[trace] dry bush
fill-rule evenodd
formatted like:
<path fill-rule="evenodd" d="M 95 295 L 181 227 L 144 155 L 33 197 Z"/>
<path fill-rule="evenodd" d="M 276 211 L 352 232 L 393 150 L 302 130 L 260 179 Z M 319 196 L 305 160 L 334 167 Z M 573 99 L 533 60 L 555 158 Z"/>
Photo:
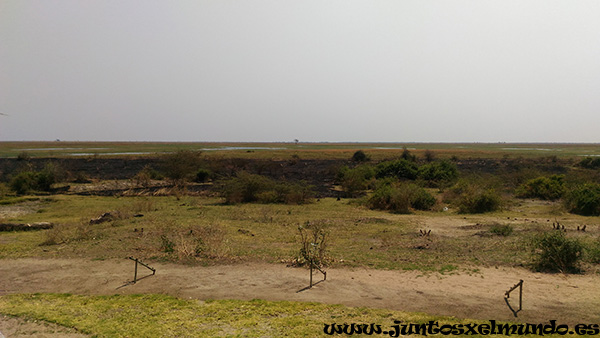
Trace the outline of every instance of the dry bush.
<path fill-rule="evenodd" d="M 227 249 L 225 245 L 226 232 L 221 226 L 215 225 L 202 226 L 196 225 L 175 230 L 171 227 L 160 236 L 161 243 L 160 250 L 167 253 L 172 253 L 176 255 L 178 259 L 183 260 L 218 259 L 223 258 L 227 255 Z"/>
<path fill-rule="evenodd" d="M 320 268 L 326 266 L 332 259 L 327 255 L 327 251 L 329 242 L 329 233 L 326 228 L 327 228 L 328 222 L 324 220 L 316 220 L 318 221 L 307 222 L 298 228 L 300 236 L 300 249 L 298 255 L 294 260 L 294 265 L 301 266 L 308 265 L 312 261 L 313 265 Z"/>
<path fill-rule="evenodd" d="M 77 223 L 55 224 L 52 228 L 45 231 L 44 236 L 44 240 L 39 244 L 42 246 L 46 246 L 62 244 L 82 240 L 86 240 L 99 237 L 99 234 L 94 227 L 94 225 L 91 225 L 87 222 L 84 221 Z"/>

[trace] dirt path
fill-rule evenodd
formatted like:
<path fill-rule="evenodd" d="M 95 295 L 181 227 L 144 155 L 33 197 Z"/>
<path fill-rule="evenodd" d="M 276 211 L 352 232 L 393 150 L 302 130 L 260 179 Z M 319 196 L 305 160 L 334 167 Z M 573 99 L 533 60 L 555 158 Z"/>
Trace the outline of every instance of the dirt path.
<path fill-rule="evenodd" d="M 122 286 L 133 278 L 133 262 L 129 260 L 90 261 L 81 259 L 19 259 L 15 260 L 0 260 L 0 294 L 43 292 L 52 292 L 82 294 L 107 294 L 162 293 L 184 298 L 211 299 L 253 299 L 307 301 L 391 309 L 468 318 L 524 321 L 534 323 L 555 319 L 565 323 L 600 323 L 600 277 L 591 275 L 554 275 L 534 273 L 523 269 L 501 268 L 485 268 L 479 274 L 438 275 L 422 276 L 421 272 L 387 271 L 364 269 L 329 269 L 327 279 L 309 290 L 297 292 L 308 285 L 308 270 L 279 265 L 259 264 L 202 267 L 194 267 L 172 264 L 150 264 L 157 269 L 157 275 L 140 280 L 137 284 Z M 503 300 L 504 292 L 520 279 L 524 279 L 524 294 L 523 309 L 516 320 Z M 148 270 L 140 268 L 139 272 L 142 277 Z M 315 275 L 315 280 L 320 280 L 321 275 Z M 512 302 L 517 301 L 516 293 Z"/>

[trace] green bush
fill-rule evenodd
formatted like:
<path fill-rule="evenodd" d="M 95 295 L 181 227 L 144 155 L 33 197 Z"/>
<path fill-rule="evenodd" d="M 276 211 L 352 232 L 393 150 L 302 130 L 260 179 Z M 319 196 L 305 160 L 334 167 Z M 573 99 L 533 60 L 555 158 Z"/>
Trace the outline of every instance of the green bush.
<path fill-rule="evenodd" d="M 355 162 L 365 162 L 370 160 L 370 158 L 361 150 L 359 150 L 355 152 L 352 157 L 351 160 Z"/>
<path fill-rule="evenodd" d="M 9 183 L 9 187 L 18 194 L 20 195 L 29 193 L 33 191 L 50 191 L 53 184 L 57 183 L 63 180 L 65 175 L 63 169 L 59 166 L 51 162 L 47 162 L 41 171 L 37 172 L 28 170 L 29 171 L 23 171 L 14 176 Z"/>
<path fill-rule="evenodd" d="M 501 205 L 501 199 L 494 189 L 490 189 L 484 190 L 471 187 L 471 188 L 462 193 L 458 201 L 458 213 L 482 213 L 495 211 L 499 209 Z"/>
<path fill-rule="evenodd" d="M 586 216 L 600 216 L 600 184 L 589 183 L 577 187 L 571 190 L 565 197 L 565 205 L 569 212 Z"/>
<path fill-rule="evenodd" d="M 415 185 L 409 185 L 412 186 L 411 193 L 411 205 L 414 209 L 421 210 L 430 210 L 434 206 L 436 202 L 436 198 L 424 189 Z"/>
<path fill-rule="evenodd" d="M 600 238 L 597 238 L 594 242 L 590 243 L 585 249 L 586 256 L 588 261 L 594 264 L 600 264 Z"/>
<path fill-rule="evenodd" d="M 403 147 L 403 151 L 401 155 L 401 159 L 414 162 L 417 160 L 416 155 L 412 154 L 406 147 Z"/>
<path fill-rule="evenodd" d="M 410 208 L 421 210 L 428 210 L 436 204 L 436 199 L 424 189 L 414 184 L 390 184 L 380 183 L 373 193 L 366 202 L 367 206 L 372 209 L 387 210 L 397 213 L 410 213 Z"/>
<path fill-rule="evenodd" d="M 458 170 L 456 165 L 448 161 L 440 161 L 438 162 L 434 162 L 423 165 L 419 168 L 417 174 L 419 178 L 428 182 L 432 186 L 439 186 L 447 184 L 454 181 L 458 178 Z"/>
<path fill-rule="evenodd" d="M 183 150 L 178 150 L 180 151 L 165 155 L 162 159 L 162 170 L 165 176 L 171 180 L 176 185 L 184 185 L 186 180 L 190 180 L 202 164 L 201 152 L 197 151 Z"/>
<path fill-rule="evenodd" d="M 375 175 L 375 171 L 372 166 L 366 165 L 362 165 L 352 169 L 350 169 L 347 167 L 342 167 L 338 173 L 338 179 L 337 179 L 345 193 L 350 196 L 355 196 L 360 193 L 368 189 Z"/>
<path fill-rule="evenodd" d="M 41 171 L 37 173 L 37 189 L 44 191 L 50 191 L 53 184 L 63 181 L 65 177 L 65 173 L 62 167 L 52 162 L 48 162 Z"/>
<path fill-rule="evenodd" d="M 537 271 L 550 272 L 575 273 L 580 272 L 579 263 L 582 256 L 583 248 L 582 244 L 577 239 L 568 239 L 562 231 L 550 231 L 535 238 L 533 244 L 534 262 L 534 266 Z"/>
<path fill-rule="evenodd" d="M 418 174 L 418 165 L 411 161 L 403 159 L 399 159 L 401 160 L 389 161 L 379 163 L 375 169 L 377 178 L 381 178 L 392 177 L 400 179 L 408 179 L 413 180 L 417 178 Z"/>
<path fill-rule="evenodd" d="M 277 182 L 260 175 L 251 174 L 244 172 L 240 172 L 233 178 L 224 182 L 222 191 L 226 204 L 245 203 L 250 202 L 300 204 L 309 202 L 313 195 L 311 187 L 305 184 L 281 182 Z"/>
<path fill-rule="evenodd" d="M 516 192 L 517 197 L 526 198 L 538 198 L 546 200 L 554 200 L 559 199 L 563 196 L 565 192 L 564 175 L 553 175 L 549 177 L 539 177 L 528 181 L 520 186 L 519 187 Z"/>
<path fill-rule="evenodd" d="M 19 173 L 11 179 L 9 183 L 9 187 L 16 193 L 20 195 L 26 194 L 34 190 L 37 190 L 37 173 L 30 171 L 24 171 Z"/>
<path fill-rule="evenodd" d="M 30 154 L 24 150 L 17 155 L 17 160 L 20 161 L 29 161 L 31 158 Z"/>
<path fill-rule="evenodd" d="M 590 157 L 586 157 L 580 161 L 578 165 L 584 168 L 593 169 L 595 169 L 600 168 L 600 157 L 596 157 L 594 158 Z"/>
<path fill-rule="evenodd" d="M 203 183 L 207 181 L 208 179 L 212 177 L 212 173 L 210 170 L 206 169 L 199 169 L 196 173 L 194 181 L 198 183 Z"/>

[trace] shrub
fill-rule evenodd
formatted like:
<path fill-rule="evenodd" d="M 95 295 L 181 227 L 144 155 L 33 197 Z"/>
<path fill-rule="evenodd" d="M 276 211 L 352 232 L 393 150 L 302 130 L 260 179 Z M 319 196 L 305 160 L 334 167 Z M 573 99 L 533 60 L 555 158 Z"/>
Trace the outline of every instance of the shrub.
<path fill-rule="evenodd" d="M 553 200 L 560 199 L 565 192 L 564 175 L 553 175 L 549 177 L 540 177 L 530 180 L 523 184 L 517 189 L 516 194 L 518 197 L 527 198 L 538 198 L 546 200 Z"/>
<path fill-rule="evenodd" d="M 429 182 L 430 185 L 434 186 L 438 186 L 449 183 L 455 181 L 458 177 L 458 170 L 455 164 L 448 161 L 440 161 L 426 164 L 422 166 L 418 169 L 418 176 L 419 178 Z"/>
<path fill-rule="evenodd" d="M 306 222 L 304 226 L 299 226 L 298 229 L 300 236 L 300 249 L 298 255 L 295 259 L 295 263 L 300 266 L 313 264 L 314 267 L 321 268 L 328 264 L 329 260 L 327 254 L 329 233 L 326 228 L 327 224 L 323 221 L 314 221 L 312 222 Z"/>
<path fill-rule="evenodd" d="M 418 210 L 430 210 L 434 206 L 436 202 L 436 198 L 424 189 L 418 186 L 414 185 L 410 185 L 412 188 L 410 192 L 411 196 L 410 200 L 411 202 L 411 207 Z"/>
<path fill-rule="evenodd" d="M 194 181 L 198 183 L 203 183 L 207 181 L 208 179 L 212 177 L 212 173 L 210 170 L 206 169 L 199 169 L 196 173 Z"/>
<path fill-rule="evenodd" d="M 9 183 L 9 187 L 16 193 L 20 195 L 26 194 L 32 191 L 37 189 L 37 174 L 32 171 L 24 171 L 19 173 L 11 179 Z"/>
<path fill-rule="evenodd" d="M 348 167 L 343 167 L 338 174 L 338 180 L 341 185 L 343 190 L 350 196 L 354 196 L 359 193 L 369 188 L 370 185 L 375 175 L 373 167 L 367 165 L 363 165 L 352 169 L 346 168 Z"/>
<path fill-rule="evenodd" d="M 40 172 L 28 171 L 23 171 L 14 176 L 9 183 L 10 188 L 18 194 L 20 195 L 28 193 L 35 190 L 40 191 L 50 191 L 53 184 L 59 182 L 63 179 L 64 173 L 59 166 L 49 161 Z"/>
<path fill-rule="evenodd" d="M 0 182 L 0 199 L 1 199 L 7 196 L 9 192 L 9 190 L 7 186 L 4 183 Z"/>
<path fill-rule="evenodd" d="M 593 169 L 595 169 L 600 168 L 600 158 L 598 157 L 594 158 L 590 157 L 586 157 L 580 161 L 578 165 L 584 168 Z"/>
<path fill-rule="evenodd" d="M 20 161 L 28 161 L 32 158 L 31 157 L 28 152 L 24 151 L 21 151 L 17 156 L 17 160 Z"/>
<path fill-rule="evenodd" d="M 458 201 L 458 213 L 482 213 L 495 211 L 499 209 L 501 205 L 501 199 L 494 189 L 483 190 L 471 187 L 461 194 Z"/>
<path fill-rule="evenodd" d="M 388 210 L 397 213 L 401 213 L 405 214 L 410 213 L 410 200 L 408 195 L 405 191 L 395 188 L 390 185 L 382 185 L 376 189 L 367 201 L 367 206 L 371 209 Z"/>
<path fill-rule="evenodd" d="M 552 231 L 543 234 L 535 238 L 533 244 L 534 252 L 534 266 L 537 271 L 552 272 L 575 273 L 580 273 L 579 262 L 582 256 L 583 248 L 582 244 L 578 240 L 567 238 L 562 231 Z"/>
<path fill-rule="evenodd" d="M 600 264 L 600 238 L 597 238 L 594 242 L 590 243 L 585 249 L 586 256 L 588 261 L 594 264 Z"/>
<path fill-rule="evenodd" d="M 408 161 L 415 162 L 416 160 L 416 156 L 409 151 L 406 147 L 403 147 L 403 151 L 401 155 L 401 159 Z"/>
<path fill-rule="evenodd" d="M 426 162 L 431 162 L 435 160 L 435 156 L 436 157 L 434 152 L 428 149 L 426 149 L 424 153 L 424 158 Z"/>
<path fill-rule="evenodd" d="M 418 167 L 416 163 L 403 159 L 399 159 L 401 160 L 389 161 L 379 163 L 375 169 L 377 178 L 394 177 L 400 179 L 408 179 L 413 180 L 417 178 L 418 171 Z"/>
<path fill-rule="evenodd" d="M 299 184 L 283 182 L 276 182 L 266 177 L 259 175 L 251 174 L 244 172 L 239 172 L 236 177 L 224 182 L 222 191 L 226 203 L 231 204 L 249 202 L 301 204 L 309 202 L 312 196 L 312 192 L 311 187 L 305 184 Z"/>
<path fill-rule="evenodd" d="M 424 189 L 414 184 L 403 184 L 399 185 L 393 184 L 379 184 L 379 185 L 367 201 L 368 207 L 372 209 L 387 210 L 397 213 L 410 213 L 410 208 L 421 210 L 428 210 L 436 203 L 436 199 Z"/>
<path fill-rule="evenodd" d="M 587 216 L 600 216 L 600 184 L 590 183 L 589 184 L 585 184 L 575 188 L 568 193 L 565 199 L 565 205 L 569 212 Z"/>
<path fill-rule="evenodd" d="M 176 185 L 184 185 L 186 180 L 190 179 L 202 164 L 201 153 L 202 152 L 186 150 L 181 150 L 164 156 L 162 163 L 162 168 L 164 175 L 172 181 Z"/>
<path fill-rule="evenodd" d="M 352 157 L 351 160 L 355 162 L 365 162 L 370 160 L 370 158 L 361 150 L 359 150 L 355 152 Z"/>
<path fill-rule="evenodd" d="M 47 162 L 41 171 L 37 173 L 37 189 L 44 191 L 49 191 L 52 185 L 60 182 L 64 180 L 65 174 L 63 169 L 58 165 L 51 162 Z"/>

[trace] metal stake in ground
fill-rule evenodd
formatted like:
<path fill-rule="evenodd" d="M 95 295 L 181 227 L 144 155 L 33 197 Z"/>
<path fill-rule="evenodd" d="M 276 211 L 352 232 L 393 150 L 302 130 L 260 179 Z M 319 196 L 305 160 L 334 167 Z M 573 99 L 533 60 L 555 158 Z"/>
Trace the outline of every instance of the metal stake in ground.
<path fill-rule="evenodd" d="M 128 258 L 135 261 L 134 279 L 133 281 L 134 285 L 137 281 L 139 279 L 137 278 L 138 264 L 139 264 L 147 268 L 152 271 L 152 275 L 155 275 L 156 269 L 153 268 L 142 262 L 138 259 L 136 258 L 130 257 Z M 148 277 L 149 275 L 146 276 L 141 278 L 140 279 Z"/>
<path fill-rule="evenodd" d="M 520 280 L 519 282 L 512 287 L 507 291 L 505 292 L 504 299 L 506 303 L 509 308 L 513 313 L 514 316 L 517 317 L 517 313 L 522 310 L 522 302 L 523 284 L 523 280 Z M 519 306 L 518 310 L 514 310 L 512 306 L 510 304 L 508 300 L 510 297 L 510 293 L 516 289 L 517 288 L 519 288 Z"/>

